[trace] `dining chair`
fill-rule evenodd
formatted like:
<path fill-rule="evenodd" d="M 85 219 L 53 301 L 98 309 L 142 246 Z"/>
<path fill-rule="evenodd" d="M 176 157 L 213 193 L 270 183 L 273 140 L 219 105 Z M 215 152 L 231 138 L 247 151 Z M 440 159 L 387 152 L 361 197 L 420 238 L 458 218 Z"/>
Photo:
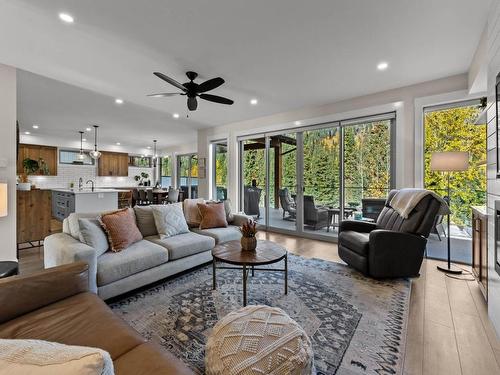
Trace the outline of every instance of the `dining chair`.
<path fill-rule="evenodd" d="M 140 189 L 139 191 L 138 189 L 139 197 L 139 205 L 147 205 L 147 197 L 146 190 L 142 189 Z"/>
<path fill-rule="evenodd" d="M 147 197 L 148 204 L 152 204 L 156 203 L 154 201 L 154 196 L 153 191 L 152 189 L 148 189 L 146 190 L 147 196 Z"/>
<path fill-rule="evenodd" d="M 132 206 L 139 205 L 140 205 L 140 201 L 139 190 L 136 188 L 135 187 L 132 191 Z"/>

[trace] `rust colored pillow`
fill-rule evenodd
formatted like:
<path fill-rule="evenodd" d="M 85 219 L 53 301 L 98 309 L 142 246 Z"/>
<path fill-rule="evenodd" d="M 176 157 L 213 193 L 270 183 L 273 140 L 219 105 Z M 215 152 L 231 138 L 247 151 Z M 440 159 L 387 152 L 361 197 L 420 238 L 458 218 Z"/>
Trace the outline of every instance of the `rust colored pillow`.
<path fill-rule="evenodd" d="M 107 234 L 108 240 L 112 251 L 117 252 L 127 248 L 127 247 L 143 238 L 136 224 L 134 212 L 127 208 L 125 209 L 102 215 L 100 219 L 102 225 Z"/>
<path fill-rule="evenodd" d="M 199 228 L 202 229 L 206 229 L 223 227 L 227 227 L 228 225 L 226 218 L 225 208 L 223 203 L 214 203 L 208 204 L 202 203 L 198 203 L 198 207 L 202 218 Z"/>

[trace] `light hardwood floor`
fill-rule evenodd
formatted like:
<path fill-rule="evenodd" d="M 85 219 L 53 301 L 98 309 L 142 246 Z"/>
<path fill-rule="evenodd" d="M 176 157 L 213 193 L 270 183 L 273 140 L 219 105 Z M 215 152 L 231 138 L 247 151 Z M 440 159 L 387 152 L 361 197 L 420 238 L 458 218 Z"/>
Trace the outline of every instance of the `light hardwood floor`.
<path fill-rule="evenodd" d="M 452 279 L 437 271 L 436 266 L 439 262 L 432 260 L 424 260 L 419 278 L 413 279 L 412 285 L 404 370 L 404 375 L 489 375 L 500 374 L 500 342 L 487 315 L 487 306 L 476 282 Z M 259 238 L 272 240 L 281 243 L 293 253 L 307 257 L 314 257 L 332 261 L 341 262 L 335 244 L 268 232 L 259 232 Z M 20 251 L 20 270 L 22 274 L 28 274 L 43 268 L 43 251 L 39 248 Z"/>

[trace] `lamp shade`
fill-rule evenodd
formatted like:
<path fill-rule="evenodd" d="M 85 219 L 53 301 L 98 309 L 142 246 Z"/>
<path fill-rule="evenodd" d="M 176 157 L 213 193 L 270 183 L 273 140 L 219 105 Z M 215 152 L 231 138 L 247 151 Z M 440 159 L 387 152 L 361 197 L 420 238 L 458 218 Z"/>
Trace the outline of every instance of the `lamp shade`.
<path fill-rule="evenodd" d="M 0 183 L 0 217 L 4 217 L 8 215 L 8 192 L 7 183 Z"/>
<path fill-rule="evenodd" d="M 460 171 L 464 171 L 468 169 L 469 165 L 469 156 L 468 152 L 456 151 L 449 151 L 445 152 L 435 152 L 431 154 L 430 169 L 432 171 L 443 171 L 447 172 Z"/>

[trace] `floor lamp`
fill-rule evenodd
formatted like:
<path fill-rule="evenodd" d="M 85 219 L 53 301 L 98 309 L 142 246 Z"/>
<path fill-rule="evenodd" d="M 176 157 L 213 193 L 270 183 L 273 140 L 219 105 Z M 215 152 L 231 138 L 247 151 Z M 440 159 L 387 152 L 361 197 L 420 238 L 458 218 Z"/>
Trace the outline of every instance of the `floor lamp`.
<path fill-rule="evenodd" d="M 450 208 L 451 210 L 450 174 L 453 172 L 458 172 L 467 170 L 469 166 L 469 156 L 468 152 L 454 151 L 448 151 L 446 152 L 435 152 L 431 154 L 430 169 L 432 171 L 447 172 L 447 192 Z M 451 243 L 450 218 L 450 213 L 447 216 L 447 227 L 448 231 L 447 236 L 447 267 L 437 266 L 438 270 L 446 273 L 457 274 L 461 274 L 463 271 L 457 268 L 452 268 L 451 263 L 451 257 L 450 253 Z"/>

